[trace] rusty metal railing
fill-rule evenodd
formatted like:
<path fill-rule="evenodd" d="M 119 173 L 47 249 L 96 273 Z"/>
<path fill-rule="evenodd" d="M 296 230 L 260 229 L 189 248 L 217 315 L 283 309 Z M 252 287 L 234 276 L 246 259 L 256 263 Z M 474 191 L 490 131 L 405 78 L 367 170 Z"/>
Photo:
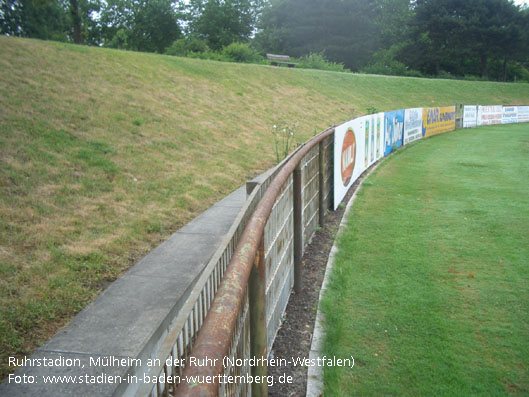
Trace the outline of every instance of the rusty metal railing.
<path fill-rule="evenodd" d="M 244 229 L 250 217 L 267 188 L 278 172 L 300 148 L 298 148 L 279 164 L 256 180 L 247 183 L 248 196 L 246 202 L 239 212 L 232 226 L 193 287 L 188 298 L 171 323 L 169 328 L 150 357 L 154 363 L 144 377 L 139 373 L 140 384 L 132 383 L 125 394 L 144 397 L 173 396 L 182 376 L 183 367 L 182 363 L 191 355 L 191 351 L 220 284 L 227 266 L 230 261 Z M 237 326 L 232 339 L 229 356 L 235 359 L 250 357 L 250 334 L 249 330 L 248 297 L 244 297 L 245 301 L 237 319 Z M 288 300 L 288 294 L 279 291 L 285 301 L 278 301 L 270 319 L 269 339 L 272 343 L 279 325 L 274 323 L 277 319 L 277 313 L 281 315 Z M 219 387 L 219 395 L 250 395 L 248 384 L 228 384 Z M 223 373 L 229 376 L 245 375 L 250 372 L 249 367 L 228 366 Z M 272 254 L 274 243 L 270 243 L 270 264 L 277 265 L 277 259 Z M 277 233 L 277 228 L 268 223 L 267 230 L 270 235 Z M 273 212 L 281 216 L 281 203 L 277 202 Z M 271 288 L 270 296 L 274 299 L 276 291 Z M 285 285 L 287 292 L 291 290 L 292 285 Z M 281 278 L 282 274 L 277 272 L 275 279 Z M 327 149 L 332 148 L 332 142 L 328 142 Z M 149 382 L 140 382 L 147 378 Z"/>
<path fill-rule="evenodd" d="M 267 223 L 278 197 L 285 191 L 285 183 L 292 179 L 294 234 L 293 238 L 294 276 L 294 288 L 301 289 L 301 256 L 304 245 L 304 231 L 303 212 L 309 206 L 319 201 L 320 223 L 325 209 L 322 201 L 327 199 L 323 191 L 325 163 L 318 160 L 318 191 L 304 201 L 302 195 L 302 168 L 300 164 L 306 155 L 318 145 L 319 159 L 323 158 L 325 149 L 324 140 L 332 135 L 335 130 L 331 128 L 319 134 L 297 150 L 278 172 L 267 188 L 247 224 L 234 251 L 191 352 L 192 361 L 188 359 L 180 377 L 180 383 L 176 390 L 176 396 L 216 396 L 220 390 L 226 390 L 232 383 L 226 373 L 225 357 L 232 357 L 237 347 L 237 339 L 245 328 L 240 318 L 248 319 L 246 315 L 240 316 L 249 310 L 251 342 L 250 343 L 250 356 L 257 358 L 266 358 L 268 350 L 266 292 L 267 287 L 266 276 L 264 234 Z M 267 382 L 254 382 L 251 386 L 253 395 L 267 395 Z M 252 368 L 252 376 L 266 377 L 266 363 L 262 360 Z M 305 187 L 316 183 L 314 177 L 308 180 Z M 306 220 L 306 225 L 314 225 L 313 217 Z M 235 373 L 233 368 L 229 368 L 228 374 Z"/>

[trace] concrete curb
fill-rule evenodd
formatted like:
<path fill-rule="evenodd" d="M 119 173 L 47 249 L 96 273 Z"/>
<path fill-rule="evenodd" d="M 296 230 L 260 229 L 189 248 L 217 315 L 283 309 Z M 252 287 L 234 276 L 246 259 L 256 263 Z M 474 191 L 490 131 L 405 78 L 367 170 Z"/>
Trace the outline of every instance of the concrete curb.
<path fill-rule="evenodd" d="M 316 360 L 321 354 L 323 347 L 323 343 L 325 335 L 323 325 L 324 317 L 319 308 L 323 295 L 327 288 L 328 281 L 334 265 L 334 259 L 338 249 L 336 244 L 340 236 L 346 228 L 347 218 L 350 212 L 363 183 L 385 159 L 384 157 L 380 162 L 374 165 L 363 175 L 362 179 L 350 199 L 340 223 L 339 228 L 329 255 L 323 282 L 320 291 L 318 303 L 318 309 L 316 317 L 309 357 L 310 360 Z M 306 397 L 319 397 L 323 395 L 323 367 L 317 366 L 308 366 L 307 379 Z"/>

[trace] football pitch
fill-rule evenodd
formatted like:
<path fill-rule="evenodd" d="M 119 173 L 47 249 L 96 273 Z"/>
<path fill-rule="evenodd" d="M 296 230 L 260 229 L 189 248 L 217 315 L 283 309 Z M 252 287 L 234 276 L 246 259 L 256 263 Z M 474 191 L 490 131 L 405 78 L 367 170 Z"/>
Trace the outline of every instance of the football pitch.
<path fill-rule="evenodd" d="M 325 352 L 328 357 L 355 357 L 355 367 L 324 367 L 325 396 L 372 395 L 527 395 L 529 391 L 529 124 L 491 126 L 468 130 L 460 130 L 417 142 L 386 159 L 364 183 L 348 217 L 346 227 L 338 239 L 338 251 L 322 306 L 326 329 Z"/>

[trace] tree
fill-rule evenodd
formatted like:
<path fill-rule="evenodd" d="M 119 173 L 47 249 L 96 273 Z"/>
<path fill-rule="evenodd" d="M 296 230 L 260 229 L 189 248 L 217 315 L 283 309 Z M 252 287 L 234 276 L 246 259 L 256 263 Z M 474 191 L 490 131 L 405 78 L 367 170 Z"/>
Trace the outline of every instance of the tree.
<path fill-rule="evenodd" d="M 140 51 L 163 53 L 173 42 L 180 37 L 181 33 L 178 23 L 178 17 L 170 1 L 164 0 L 144 0 L 139 2 L 133 16 L 133 23 L 129 38 L 129 44 L 132 49 Z"/>
<path fill-rule="evenodd" d="M 56 40 L 63 41 L 67 40 L 67 15 L 63 4 L 56 0 L 0 0 L 0 25 L 1 33 L 14 36 L 28 37 L 49 40 Z"/>
<path fill-rule="evenodd" d="M 408 26 L 414 14 L 411 1 L 409 0 L 375 0 L 376 7 L 375 10 L 375 21 L 378 27 L 379 34 L 382 45 L 387 48 L 396 44 L 400 44 L 408 39 L 409 32 L 408 30 Z"/>
<path fill-rule="evenodd" d="M 100 13 L 102 5 L 102 0 L 77 0 L 79 3 L 79 14 L 81 22 L 81 34 L 83 43 L 90 45 L 94 45 L 99 46 L 101 43 L 101 26 L 97 17 Z"/>
<path fill-rule="evenodd" d="M 102 40 L 106 46 L 139 51 L 163 53 L 182 33 L 178 24 L 178 15 L 175 8 L 170 0 L 108 0 L 100 12 L 100 23 L 102 27 Z"/>
<path fill-rule="evenodd" d="M 416 0 L 415 15 L 412 23 L 413 37 L 413 43 L 408 50 L 412 53 L 420 48 L 423 52 L 424 56 L 421 68 L 428 70 L 432 62 L 435 66 L 435 71 L 438 75 L 441 69 L 447 69 L 455 74 L 480 73 L 482 77 L 488 77 L 488 65 L 490 60 L 500 58 L 506 61 L 518 52 L 523 41 L 520 22 L 520 10 L 510 0 L 467 0 L 463 2 L 458 0 Z M 479 71 L 473 69 L 478 65 Z"/>
<path fill-rule="evenodd" d="M 324 53 L 327 58 L 335 62 L 344 63 L 346 67 L 356 70 L 368 63 L 372 55 L 380 46 L 380 40 L 379 29 L 376 22 L 377 12 L 377 3 L 372 1 L 358 0 L 274 0 L 264 10 L 259 32 L 256 36 L 256 41 L 262 51 L 282 53 L 297 57 L 311 53 Z"/>
<path fill-rule="evenodd" d="M 69 0 L 70 6 L 70 14 L 72 22 L 73 28 L 73 40 L 75 44 L 81 44 L 85 41 L 82 36 L 81 17 L 79 11 L 79 4 L 78 0 Z"/>
<path fill-rule="evenodd" d="M 243 43 L 248 42 L 254 31 L 257 20 L 262 8 L 262 0 L 190 0 L 188 4 L 183 4 L 183 9 L 185 13 L 188 24 L 187 30 L 189 35 L 205 40 L 210 48 L 214 50 L 219 50 L 223 47 L 235 42 L 239 42 Z"/>
<path fill-rule="evenodd" d="M 16 36 L 21 36 L 23 32 L 22 31 L 22 3 L 17 0 L 0 0 L 0 33 L 5 35 Z"/>
<path fill-rule="evenodd" d="M 92 17 L 93 13 L 99 10 L 99 0 L 0 0 L 0 33 L 9 35 L 63 41 L 71 40 L 75 43 L 80 44 L 87 42 L 94 45 L 99 43 L 97 26 Z"/>

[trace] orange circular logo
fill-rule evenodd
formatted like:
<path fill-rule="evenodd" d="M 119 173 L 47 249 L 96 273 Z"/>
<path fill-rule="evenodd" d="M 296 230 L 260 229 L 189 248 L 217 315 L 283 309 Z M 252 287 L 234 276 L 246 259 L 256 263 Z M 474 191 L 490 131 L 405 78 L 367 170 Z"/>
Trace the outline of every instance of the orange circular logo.
<path fill-rule="evenodd" d="M 356 141 L 355 136 L 353 130 L 349 128 L 344 137 L 342 146 L 341 161 L 341 175 L 344 186 L 347 187 L 350 181 L 352 176 L 356 158 Z"/>

